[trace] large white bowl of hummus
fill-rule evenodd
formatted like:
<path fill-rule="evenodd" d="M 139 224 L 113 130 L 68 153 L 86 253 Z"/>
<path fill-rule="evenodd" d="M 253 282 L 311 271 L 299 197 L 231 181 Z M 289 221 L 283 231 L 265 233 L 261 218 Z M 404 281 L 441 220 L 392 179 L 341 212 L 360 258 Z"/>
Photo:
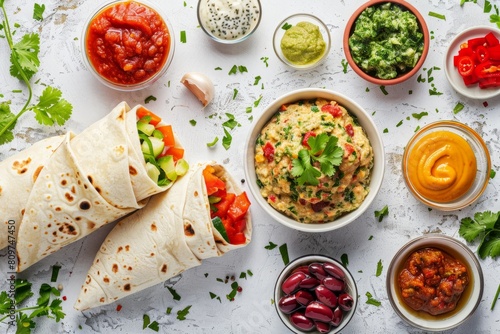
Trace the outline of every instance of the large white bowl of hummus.
<path fill-rule="evenodd" d="M 308 88 L 294 91 L 281 96 L 269 105 L 254 125 L 245 145 L 245 171 L 251 192 L 259 204 L 271 217 L 284 225 L 298 230 L 312 232 L 322 232 L 337 229 L 350 223 L 360 216 L 370 205 L 380 189 L 384 172 L 384 149 L 380 135 L 371 117 L 364 109 L 351 99 L 337 92 L 316 88 Z"/>

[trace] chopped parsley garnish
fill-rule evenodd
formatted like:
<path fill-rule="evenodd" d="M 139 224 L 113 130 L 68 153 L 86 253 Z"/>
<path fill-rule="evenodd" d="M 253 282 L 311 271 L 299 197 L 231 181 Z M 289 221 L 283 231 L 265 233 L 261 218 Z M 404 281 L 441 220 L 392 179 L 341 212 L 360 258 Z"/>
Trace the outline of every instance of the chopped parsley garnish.
<path fill-rule="evenodd" d="M 238 69 L 237 65 L 233 65 L 233 66 L 228 73 L 228 75 L 235 74 L 236 74 Z"/>
<path fill-rule="evenodd" d="M 167 287 L 167 288 L 172 295 L 174 300 L 180 300 L 181 298 L 181 297 L 176 291 L 176 290 L 170 287 Z"/>
<path fill-rule="evenodd" d="M 167 307 L 166 312 L 164 312 L 168 315 L 170 315 L 172 311 L 172 307 Z"/>
<path fill-rule="evenodd" d="M 180 39 L 181 43 L 186 43 L 186 31 L 182 30 L 181 32 L 180 30 Z"/>
<path fill-rule="evenodd" d="M 396 127 L 398 127 L 402 125 L 403 124 L 403 120 L 400 120 L 396 125 Z"/>
<path fill-rule="evenodd" d="M 218 142 L 219 138 L 216 136 L 213 141 L 206 144 L 208 146 L 206 147 L 211 147 L 216 146 L 214 145 Z"/>
<path fill-rule="evenodd" d="M 456 114 L 464 109 L 464 104 L 463 104 L 460 102 L 458 102 L 454 108 L 453 111 L 454 114 Z"/>
<path fill-rule="evenodd" d="M 232 283 L 231 284 L 231 291 L 230 293 L 226 295 L 226 297 L 229 301 L 233 301 L 237 293 L 239 288 L 239 284 L 235 281 Z"/>
<path fill-rule="evenodd" d="M 159 331 L 159 323 L 156 321 L 151 322 L 150 319 L 150 317 L 146 314 L 144 314 L 143 317 L 143 330 L 147 328 L 151 329 L 157 332 Z"/>
<path fill-rule="evenodd" d="M 337 145 L 338 141 L 338 138 L 334 136 L 330 136 L 324 132 L 315 137 L 313 136 L 309 137 L 307 142 L 310 148 L 300 150 L 297 158 L 292 161 L 292 168 L 291 172 L 292 176 L 296 177 L 299 185 L 309 184 L 315 186 L 319 184 L 318 178 L 321 177 L 322 173 L 328 176 L 334 176 L 336 169 L 334 168 L 342 163 L 343 149 Z M 313 162 L 319 162 L 320 166 L 320 170 L 313 166 Z"/>
<path fill-rule="evenodd" d="M 183 321 L 181 320 L 185 320 L 187 315 L 189 314 L 189 311 L 191 307 L 191 305 L 190 305 L 185 308 L 177 312 L 177 319 Z"/>
<path fill-rule="evenodd" d="M 217 67 L 213 69 L 217 71 L 219 70 L 223 70 L 222 69 L 221 67 Z"/>
<path fill-rule="evenodd" d="M 189 123 L 193 126 L 195 126 L 197 123 L 197 121 L 193 119 L 189 120 Z"/>
<path fill-rule="evenodd" d="M 261 77 L 262 76 L 256 76 L 254 81 L 254 85 L 258 85 L 259 81 L 260 83 Z"/>
<path fill-rule="evenodd" d="M 279 247 L 280 254 L 281 254 L 284 265 L 287 265 L 289 262 L 289 257 L 287 245 L 286 243 L 285 243 L 280 246 Z"/>
<path fill-rule="evenodd" d="M 367 299 L 366 303 L 372 305 L 377 306 L 377 307 L 381 305 L 381 302 L 373 298 L 372 294 L 370 292 L 366 292 L 366 295 Z"/>
<path fill-rule="evenodd" d="M 40 21 L 44 20 L 43 19 L 43 14 L 46 7 L 45 8 L 45 4 L 40 5 L 37 3 L 35 3 L 34 6 L 33 19 Z"/>
<path fill-rule="evenodd" d="M 244 66 L 240 65 L 239 67 L 238 65 L 238 69 L 240 73 L 248 72 L 247 68 Z"/>
<path fill-rule="evenodd" d="M 385 88 L 386 87 L 382 85 L 381 84 L 380 89 L 384 95 L 388 95 L 388 93 Z"/>
<path fill-rule="evenodd" d="M 386 204 L 382 209 L 374 212 L 376 218 L 378 218 L 378 221 L 381 222 L 385 216 L 388 216 L 389 212 L 388 207 Z"/>
<path fill-rule="evenodd" d="M 428 115 L 428 112 L 424 112 L 426 111 L 419 113 L 412 113 L 412 117 L 417 118 L 415 119 L 419 120 L 423 117 Z"/>
<path fill-rule="evenodd" d="M 266 66 L 267 68 L 268 66 L 268 62 L 269 58 L 267 57 L 261 57 L 260 60 L 262 60 Z"/>
<path fill-rule="evenodd" d="M 492 169 L 490 171 L 490 179 L 493 179 L 496 175 L 496 171 Z"/>
<path fill-rule="evenodd" d="M 57 265 L 55 265 L 53 266 L 52 267 L 51 282 L 56 282 L 58 277 L 59 271 L 61 268 L 61 266 Z"/>
<path fill-rule="evenodd" d="M 226 128 L 224 126 L 224 134 L 225 134 L 222 140 L 222 144 L 225 149 L 227 150 L 229 149 L 232 142 L 232 136 Z"/>
<path fill-rule="evenodd" d="M 341 261 L 343 265 L 343 266 L 347 268 L 348 264 L 349 264 L 348 255 L 344 253 L 344 254 L 341 255 Z"/>
<path fill-rule="evenodd" d="M 373 239 L 373 235 L 369 235 L 371 236 L 367 239 L 369 240 L 372 240 Z"/>
<path fill-rule="evenodd" d="M 233 101 L 235 99 L 238 93 L 238 91 L 235 87 L 233 90 Z"/>
<path fill-rule="evenodd" d="M 384 128 L 383 133 L 388 133 L 389 132 L 388 128 Z"/>
<path fill-rule="evenodd" d="M 500 285 L 499 285 L 496 292 L 495 296 L 492 303 L 491 308 L 490 310 L 492 311 L 493 310 L 495 306 L 497 301 L 500 294 Z"/>
<path fill-rule="evenodd" d="M 429 16 L 437 18 L 442 20 L 446 20 L 446 19 L 445 15 L 430 11 L 428 14 Z"/>
<path fill-rule="evenodd" d="M 252 107 L 247 107 L 245 111 L 245 113 L 251 113 L 253 109 Z"/>
<path fill-rule="evenodd" d="M 341 64 L 343 68 L 343 73 L 347 73 L 348 69 L 348 62 L 344 59 L 342 59 L 341 62 Z"/>
<path fill-rule="evenodd" d="M 382 260 L 380 259 L 377 264 L 376 277 L 378 277 L 382 274 L 383 268 Z"/>
<path fill-rule="evenodd" d="M 260 95 L 258 99 L 254 101 L 254 107 L 258 107 L 258 105 L 259 105 L 262 98 L 262 95 Z"/>
<path fill-rule="evenodd" d="M 292 25 L 286 22 L 285 23 L 282 27 L 283 30 L 287 30 L 291 28 L 292 26 Z"/>
<path fill-rule="evenodd" d="M 274 243 L 270 241 L 269 244 L 264 247 L 265 249 L 270 250 L 271 250 L 277 247 L 277 244 Z"/>
<path fill-rule="evenodd" d="M 211 292 L 209 292 L 210 297 L 211 299 L 215 299 L 219 300 L 220 304 L 221 302 L 221 298 L 217 295 Z"/>
<path fill-rule="evenodd" d="M 500 212 L 494 213 L 490 211 L 483 212 L 478 212 L 474 214 L 474 218 L 467 217 L 462 219 L 458 234 L 468 242 L 472 242 L 478 238 L 480 242 L 477 252 L 480 258 L 484 259 L 488 256 L 494 258 L 500 255 Z"/>
<path fill-rule="evenodd" d="M 152 101 L 156 101 L 157 99 L 155 96 L 152 95 L 148 96 L 145 100 L 145 104 L 147 104 Z"/>

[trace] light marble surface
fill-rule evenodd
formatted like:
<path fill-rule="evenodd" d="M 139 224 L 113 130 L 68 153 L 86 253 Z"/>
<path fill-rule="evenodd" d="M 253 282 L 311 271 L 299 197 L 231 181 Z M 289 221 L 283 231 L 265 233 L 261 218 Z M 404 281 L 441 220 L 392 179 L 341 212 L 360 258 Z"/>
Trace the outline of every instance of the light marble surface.
<path fill-rule="evenodd" d="M 146 313 L 160 324 L 160 333 L 288 333 L 278 317 L 272 304 L 274 282 L 283 265 L 278 249 L 268 250 L 264 248 L 270 241 L 279 245 L 287 243 L 291 260 L 304 254 L 319 253 L 337 258 L 346 253 L 358 286 L 360 300 L 355 316 L 343 333 L 417 333 L 421 331 L 406 325 L 394 312 L 387 298 L 385 283 L 387 268 L 396 251 L 409 240 L 427 233 L 439 233 L 458 238 L 459 220 L 479 211 L 500 209 L 497 198 L 500 176 L 491 180 L 484 194 L 475 205 L 456 212 L 430 211 L 411 196 L 403 181 L 401 167 L 403 149 L 416 128 L 437 120 L 452 119 L 465 123 L 480 133 L 490 149 L 493 169 L 499 171 L 499 98 L 487 99 L 488 107 L 483 106 L 484 101 L 467 99 L 456 93 L 448 83 L 443 70 L 444 56 L 447 45 L 457 33 L 473 25 L 494 26 L 483 12 L 483 0 L 460 7 L 460 0 L 424 0 L 410 2 L 423 14 L 433 37 L 424 68 L 440 67 L 432 72 L 433 83 L 442 96 L 429 96 L 430 83 L 417 83 L 417 76 L 402 85 L 386 87 L 388 95 L 384 95 L 378 87 L 362 80 L 350 69 L 344 75 L 341 63 L 343 59 L 342 37 L 348 17 L 364 1 L 360 0 L 263 0 L 263 18 L 256 33 L 245 42 L 235 45 L 219 45 L 208 38 L 197 25 L 195 0 L 154 1 L 167 13 L 175 31 L 176 49 L 174 59 L 166 75 L 153 86 L 138 92 L 126 93 L 114 91 L 98 83 L 85 68 L 81 58 L 81 35 L 85 18 L 102 2 L 97 0 L 38 1 L 46 4 L 45 19 L 42 23 L 31 20 L 33 2 L 6 0 L 11 22 L 21 24 L 16 36 L 35 29 L 41 36 L 41 69 L 34 79 L 60 88 L 75 108 L 70 121 L 62 128 L 41 128 L 28 113 L 18 122 L 15 142 L 0 147 L 0 160 L 4 159 L 35 140 L 68 130 L 78 132 L 110 111 L 119 101 L 126 100 L 131 105 L 142 103 L 147 96 L 154 95 L 158 100 L 147 105 L 173 124 L 191 162 L 213 159 L 224 164 L 236 179 L 243 179 L 243 146 L 252 122 L 249 117 L 256 119 L 272 100 L 291 90 L 307 87 L 323 87 L 337 91 L 355 100 L 371 114 L 380 131 L 388 129 L 382 136 L 385 146 L 386 173 L 381 190 L 370 208 L 355 223 L 334 232 L 311 234 L 291 230 L 272 220 L 256 205 L 252 206 L 254 226 L 253 240 L 248 247 L 211 259 L 173 279 L 121 300 L 122 309 L 118 312 L 115 304 L 84 312 L 75 312 L 72 306 L 96 251 L 111 225 L 43 260 L 18 276 L 32 280 L 37 291 L 39 284 L 50 281 L 50 267 L 57 263 L 62 265 L 58 280 L 63 286 L 65 319 L 59 323 L 37 318 L 37 333 L 137 333 L 142 331 L 142 316 Z M 289 69 L 279 62 L 272 48 L 272 34 L 277 24 L 285 17 L 299 11 L 315 14 L 326 22 L 332 35 L 332 48 L 325 63 L 313 70 L 300 72 Z M 485 287 L 482 302 L 473 317 L 450 333 L 489 333 L 500 330 L 500 309 L 489 310 L 500 280 L 499 260 L 488 259 L 480 261 L 485 277 Z M 205 109 L 179 82 L 183 74 L 190 71 L 201 71 L 213 79 L 216 90 L 215 100 Z M 22 106 L 25 96 L 10 91 L 25 88 L 9 75 L 8 51 L 5 39 L 0 39 L 0 93 L 11 100 L 14 111 Z M 222 124 L 226 112 L 234 114 L 241 125 L 232 132 L 233 142 L 228 151 L 219 144 L 214 148 L 205 147 L 216 136 L 223 138 Z M 243 289 L 232 303 L 225 298 L 231 287 L 215 279 L 234 275 Z M 6 250 L 0 252 L 0 289 L 6 290 Z M 374 212 L 387 204 L 391 213 L 381 223 L 375 219 Z M 365 303 L 367 291 L 383 303 L 379 308 Z M 192 305 L 186 320 L 176 320 L 176 311 Z M 245 65 L 249 73 L 227 74 L 233 65 Z M 182 298 L 179 302 L 173 300 L 166 286 L 175 288 Z M 376 277 L 375 273 L 379 259 L 384 265 L 383 275 Z M 249 115 L 245 111 L 261 96 L 260 104 Z M 459 100 L 466 107 L 456 115 L 452 110 Z M 445 21 L 427 15 L 431 11 L 446 15 Z M 417 121 L 411 114 L 426 111 L 430 114 Z M 253 271 L 253 277 L 239 279 L 240 272 Z M 0 323 L 0 331 L 11 333 L 15 330 Z M 187 43 L 180 43 L 180 33 L 186 31 Z M 222 301 L 210 299 L 209 291 L 219 295 Z M 254 84 L 255 76 L 262 76 L 259 86 Z M 172 315 L 165 314 L 166 307 L 173 307 Z M 267 67 L 260 57 L 269 57 Z M 194 128 L 188 121 L 192 119 L 198 121 Z M 474 252 L 478 244 L 468 244 Z M 39 94 L 43 87 L 38 85 L 35 92 Z M 418 72 L 427 79 L 426 70 Z M 234 88 L 239 91 L 233 100 Z"/>

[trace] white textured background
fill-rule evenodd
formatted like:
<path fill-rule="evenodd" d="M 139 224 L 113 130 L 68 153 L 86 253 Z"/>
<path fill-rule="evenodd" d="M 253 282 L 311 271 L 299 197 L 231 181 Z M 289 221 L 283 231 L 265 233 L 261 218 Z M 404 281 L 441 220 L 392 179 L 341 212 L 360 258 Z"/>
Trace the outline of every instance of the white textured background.
<path fill-rule="evenodd" d="M 142 331 L 142 316 L 146 313 L 160 324 L 160 333 L 282 333 L 288 331 L 279 320 L 271 302 L 275 279 L 284 266 L 278 248 L 268 251 L 264 248 L 270 241 L 279 245 L 287 242 L 290 259 L 315 252 L 338 258 L 345 252 L 349 256 L 349 268 L 357 281 L 360 299 L 356 315 L 343 333 L 416 333 L 421 332 L 406 325 L 394 312 L 387 298 L 385 283 L 387 267 L 397 250 L 409 240 L 426 233 L 439 233 L 458 238 L 459 220 L 478 211 L 500 210 L 497 198 L 500 177 L 491 180 L 486 192 L 475 205 L 460 211 L 446 213 L 428 209 L 413 198 L 404 185 L 401 170 L 401 160 L 404 147 L 416 128 L 437 120 L 452 119 L 469 125 L 482 135 L 490 150 L 493 169 L 499 171 L 499 98 L 489 99 L 485 108 L 482 100 L 471 100 L 458 95 L 448 83 L 442 70 L 446 47 L 457 33 L 473 25 L 489 25 L 489 14 L 483 14 L 483 0 L 460 7 L 459 0 L 416 0 L 410 1 L 425 17 L 433 38 L 424 68 L 435 66 L 442 68 L 433 71 L 434 83 L 441 96 L 429 96 L 430 83 L 417 83 L 417 76 L 403 84 L 386 88 L 389 94 L 384 96 L 378 86 L 362 81 L 350 68 L 347 74 L 342 73 L 342 37 L 347 20 L 363 0 L 263 0 L 263 17 L 259 28 L 251 38 L 239 45 L 225 46 L 211 41 L 198 27 L 195 0 L 154 1 L 166 12 L 174 28 L 176 47 L 174 59 L 166 75 L 153 86 L 137 93 L 119 93 L 99 84 L 85 68 L 81 59 L 81 38 L 84 22 L 101 1 L 97 0 L 37 1 L 46 5 L 43 23 L 31 20 L 33 1 L 6 0 L 11 24 L 20 23 L 16 38 L 33 29 L 41 34 L 41 69 L 33 80 L 59 87 L 75 108 L 71 119 L 63 128 L 41 128 L 29 113 L 23 116 L 16 127 L 16 138 L 12 145 L 0 146 L 0 161 L 41 138 L 71 129 L 77 132 L 107 114 L 118 102 L 125 100 L 132 106 L 153 94 L 158 100 L 147 105 L 173 124 L 191 162 L 213 159 L 224 164 L 237 180 L 243 178 L 243 146 L 252 123 L 245 112 L 262 94 L 262 100 L 252 113 L 255 120 L 272 100 L 291 90 L 307 87 L 323 87 L 343 93 L 359 103 L 371 114 L 379 130 L 388 129 L 382 136 L 386 151 L 386 173 L 381 191 L 368 211 L 351 225 L 330 233 L 309 234 L 289 229 L 272 220 L 256 204 L 252 208 L 254 231 L 252 243 L 248 247 L 211 260 L 173 279 L 120 301 L 123 308 L 118 313 L 114 304 L 81 313 L 72 309 L 82 281 L 98 247 L 111 225 L 45 259 L 19 275 L 34 282 L 35 293 L 40 284 L 50 280 L 51 266 L 57 263 L 62 266 L 59 276 L 67 300 L 62 304 L 68 316 L 60 323 L 37 318 L 37 333 L 137 333 Z M 299 12 L 312 13 L 326 21 L 332 36 L 332 47 L 326 62 L 314 70 L 302 72 L 290 70 L 279 62 L 272 48 L 272 34 L 277 24 L 287 16 Z M 482 302 L 473 317 L 451 333 L 488 333 L 500 330 L 500 306 L 490 312 L 492 300 L 500 281 L 500 260 L 480 260 L 485 278 L 485 288 Z M 216 98 L 205 110 L 178 81 L 188 71 L 200 71 L 212 78 L 216 87 Z M 21 84 L 9 76 L 8 48 L 5 39 L 0 39 L 0 93 L 12 101 L 12 110 L 18 110 L 24 102 L 24 95 L 11 93 L 12 89 L 24 89 Z M 227 152 L 221 145 L 226 111 L 232 113 L 242 125 L 233 131 L 233 143 Z M 244 290 L 231 303 L 224 298 L 231 286 L 215 280 L 233 274 Z M 6 249 L 0 252 L 0 290 L 6 290 Z M 390 215 L 377 223 L 373 212 L 388 204 Z M 192 304 L 187 320 L 176 320 L 176 311 Z M 367 290 L 383 304 L 379 307 L 365 304 Z M 247 66 L 248 73 L 227 75 L 233 65 Z M 183 298 L 179 301 L 174 301 L 165 286 L 173 287 Z M 384 264 L 384 271 L 380 277 L 374 276 L 379 259 Z M 250 270 L 255 274 L 245 280 L 238 279 L 240 272 Z M 207 148 L 205 144 L 212 141 L 216 134 L 220 139 L 216 148 Z M 458 101 L 466 105 L 456 116 L 452 111 Z M 430 11 L 446 15 L 446 21 L 428 16 Z M 426 111 L 430 114 L 417 121 L 411 114 Z M 179 43 L 181 30 L 186 30 L 187 44 Z M 222 302 L 210 299 L 209 292 L 220 295 Z M 259 85 L 253 86 L 255 76 L 263 77 Z M 0 331 L 15 332 L 0 323 Z M 268 57 L 269 68 L 261 61 L 260 57 Z M 164 314 L 167 307 L 174 307 L 171 315 Z M 195 128 L 188 123 L 191 119 L 198 121 Z M 240 92 L 233 101 L 233 88 Z M 39 93 L 44 88 L 38 85 L 34 92 Z M 474 252 L 478 244 L 469 244 Z M 213 113 L 222 117 L 208 118 Z"/>

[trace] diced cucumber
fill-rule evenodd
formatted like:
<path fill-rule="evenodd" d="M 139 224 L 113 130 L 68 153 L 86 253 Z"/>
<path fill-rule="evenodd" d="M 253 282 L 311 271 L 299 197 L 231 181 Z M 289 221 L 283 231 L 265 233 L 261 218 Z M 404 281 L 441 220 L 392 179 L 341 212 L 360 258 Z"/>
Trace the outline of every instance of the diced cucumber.
<path fill-rule="evenodd" d="M 213 196 L 208 196 L 208 199 L 210 204 L 214 204 L 220 202 L 222 198 L 221 197 Z"/>
<path fill-rule="evenodd" d="M 145 134 L 149 136 L 151 136 L 155 130 L 155 126 L 151 124 L 146 123 L 139 121 L 137 123 L 137 129 Z"/>
<path fill-rule="evenodd" d="M 162 168 L 166 175 L 169 180 L 174 181 L 177 179 L 178 174 L 176 173 L 174 160 L 172 156 L 168 155 L 168 156 L 161 157 L 158 161 L 159 166 Z"/>
<path fill-rule="evenodd" d="M 225 228 L 221 219 L 222 218 L 220 218 L 216 216 L 212 220 L 213 225 L 215 229 L 219 232 L 224 239 L 225 241 L 229 243 L 229 239 Z"/>
<path fill-rule="evenodd" d="M 189 165 L 187 161 L 183 159 L 179 159 L 175 167 L 175 171 L 178 176 L 182 176 L 186 174 L 189 168 Z"/>
<path fill-rule="evenodd" d="M 152 134 L 152 136 L 156 138 L 161 139 L 163 140 L 164 136 L 162 132 L 159 130 L 155 129 Z"/>
<path fill-rule="evenodd" d="M 152 146 L 153 152 L 152 152 L 155 157 L 156 157 L 161 154 L 164 148 L 164 141 L 155 137 L 150 137 L 148 138 Z M 141 145 L 142 152 L 147 154 L 151 154 L 149 145 L 148 144 L 146 140 L 145 139 Z"/>
<path fill-rule="evenodd" d="M 156 183 L 158 183 L 158 179 L 160 174 L 160 172 L 157 167 L 149 162 L 146 163 L 146 168 L 148 176 Z"/>

